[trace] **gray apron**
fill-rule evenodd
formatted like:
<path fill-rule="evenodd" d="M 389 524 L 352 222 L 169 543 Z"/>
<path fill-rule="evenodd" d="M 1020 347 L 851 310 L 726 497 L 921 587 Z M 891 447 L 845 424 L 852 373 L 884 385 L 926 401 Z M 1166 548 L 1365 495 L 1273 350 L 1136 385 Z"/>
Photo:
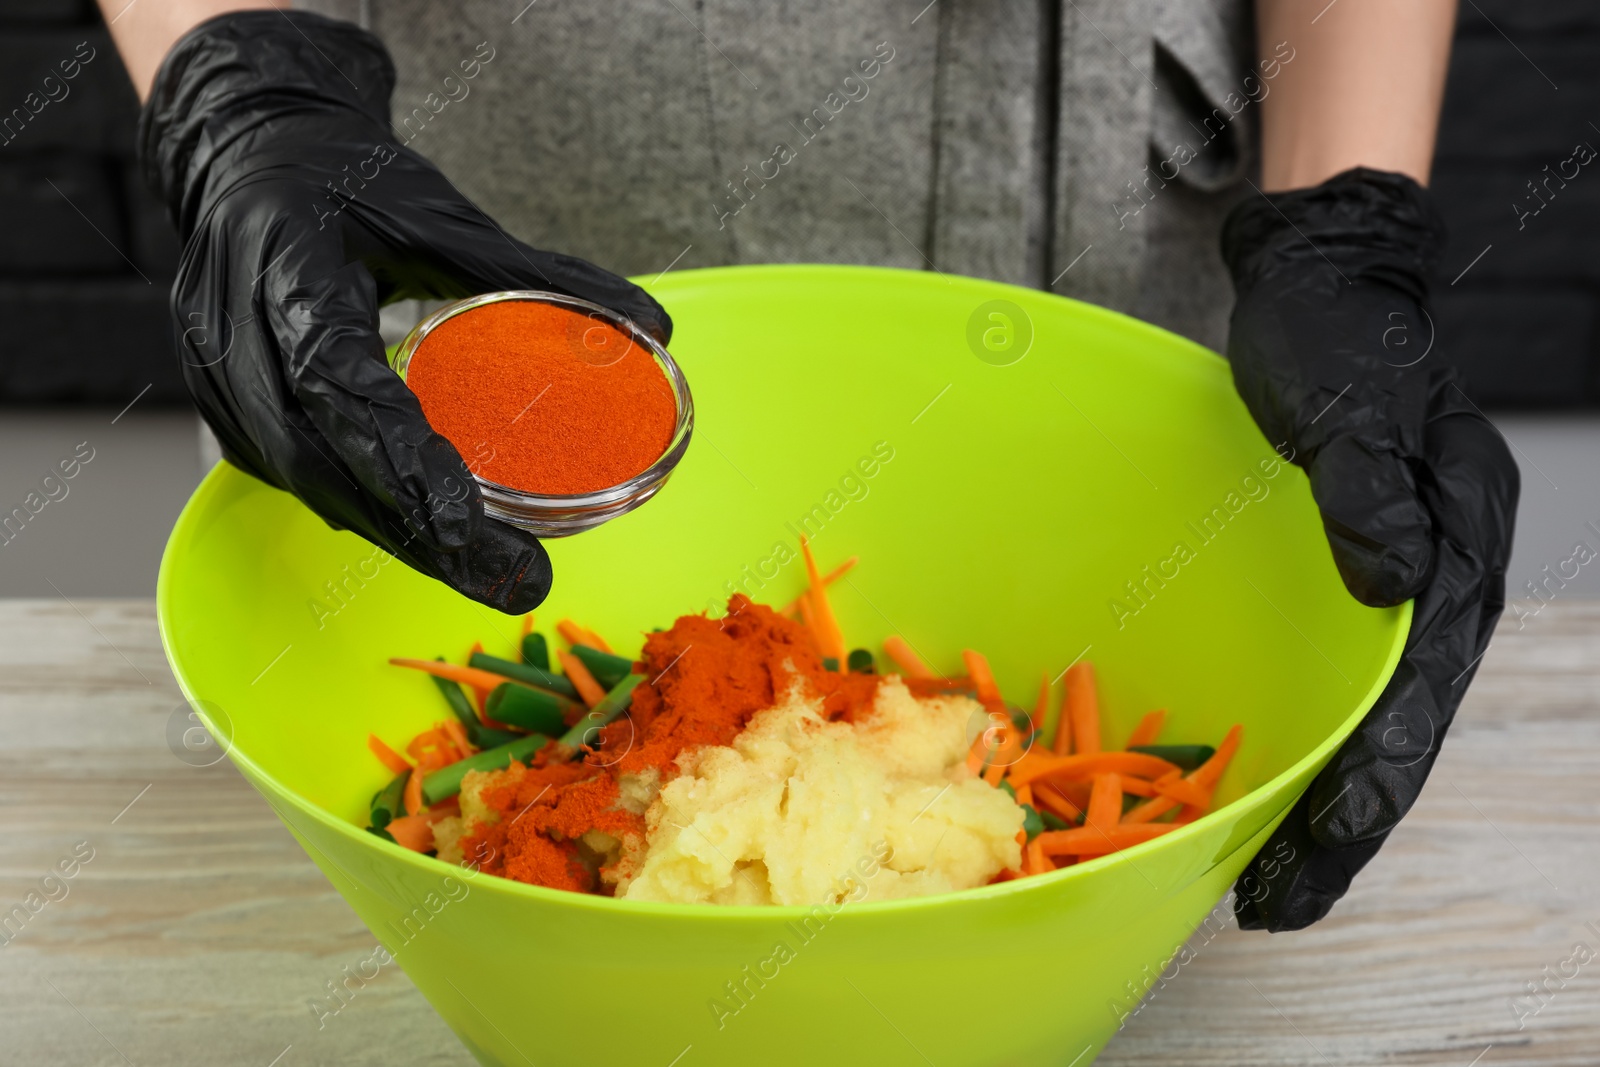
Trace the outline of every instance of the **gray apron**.
<path fill-rule="evenodd" d="M 1254 58 L 1246 0 L 644 0 L 578 3 L 567 0 L 315 0 L 302 5 L 363 23 L 385 39 L 400 72 L 393 107 L 396 138 L 427 156 L 511 233 L 535 245 L 582 256 L 619 273 L 652 277 L 665 270 L 728 264 L 811 261 L 935 269 L 1052 290 L 1134 314 L 1219 349 L 1232 295 L 1216 248 L 1219 220 L 1246 185 L 1258 101 L 1271 87 Z"/>

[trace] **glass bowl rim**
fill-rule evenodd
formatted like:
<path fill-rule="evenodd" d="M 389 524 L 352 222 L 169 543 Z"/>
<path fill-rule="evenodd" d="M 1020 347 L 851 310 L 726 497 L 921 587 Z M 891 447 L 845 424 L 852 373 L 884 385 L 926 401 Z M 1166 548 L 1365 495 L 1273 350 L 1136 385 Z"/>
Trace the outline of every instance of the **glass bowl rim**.
<path fill-rule="evenodd" d="M 668 477 L 684 454 L 693 431 L 694 407 L 689 385 L 682 370 L 664 346 L 629 317 L 601 305 L 564 293 L 535 290 L 506 290 L 474 295 L 446 304 L 418 322 L 400 343 L 388 363 L 403 380 L 410 361 L 420 344 L 437 326 L 461 313 L 495 302 L 518 301 L 553 304 L 597 316 L 626 333 L 650 352 L 663 372 L 674 395 L 676 411 L 674 431 L 660 457 L 641 473 L 608 488 L 575 494 L 543 494 L 506 486 L 469 471 L 485 497 L 505 506 L 565 511 L 601 508 L 621 502 Z"/>

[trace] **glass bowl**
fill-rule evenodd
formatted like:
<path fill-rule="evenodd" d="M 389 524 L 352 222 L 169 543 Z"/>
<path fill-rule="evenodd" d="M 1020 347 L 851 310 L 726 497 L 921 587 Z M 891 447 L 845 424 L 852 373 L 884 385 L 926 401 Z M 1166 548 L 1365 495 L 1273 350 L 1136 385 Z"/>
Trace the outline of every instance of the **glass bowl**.
<path fill-rule="evenodd" d="M 456 315 L 487 304 L 505 301 L 524 301 L 556 305 L 612 325 L 651 353 L 666 377 L 676 401 L 676 420 L 673 434 L 663 454 L 646 470 L 618 485 L 582 494 L 538 494 L 505 486 L 472 473 L 482 492 L 487 515 L 544 537 L 568 536 L 592 528 L 641 506 L 661 489 L 687 450 L 693 430 L 694 410 L 689 386 L 680 368 L 662 345 L 627 317 L 594 303 L 562 294 L 538 291 L 501 291 L 465 298 L 440 308 L 415 326 L 390 357 L 390 365 L 404 379 L 411 357 L 432 330 Z M 584 345 L 582 334 L 574 340 Z"/>

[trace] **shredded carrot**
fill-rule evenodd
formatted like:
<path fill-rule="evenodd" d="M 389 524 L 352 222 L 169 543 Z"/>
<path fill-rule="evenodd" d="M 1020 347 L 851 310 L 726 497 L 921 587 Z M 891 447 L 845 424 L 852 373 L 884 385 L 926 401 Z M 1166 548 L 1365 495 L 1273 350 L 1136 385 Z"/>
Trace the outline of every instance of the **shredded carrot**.
<path fill-rule="evenodd" d="M 1030 875 L 1046 873 L 1055 869 L 1035 837 L 1034 841 L 1025 841 L 1022 870 L 1024 875 Z M 1016 789 L 1016 798 L 1018 805 L 1026 805 L 1037 808 L 1032 789 L 1028 784 Z"/>
<path fill-rule="evenodd" d="M 974 775 L 982 774 L 987 759 L 990 746 L 987 729 L 980 731 L 971 743 L 965 761 L 968 768 Z"/>
<path fill-rule="evenodd" d="M 1122 812 L 1122 800 L 1121 777 L 1115 773 L 1095 775 L 1086 818 L 1085 826 L 1103 831 L 1114 828 L 1119 822 Z"/>
<path fill-rule="evenodd" d="M 827 574 L 822 577 L 822 585 L 827 586 L 832 584 L 855 567 L 859 560 L 858 556 L 852 556 Z M 792 616 L 801 611 L 802 602 L 809 595 L 809 591 L 795 598 L 780 610 L 780 614 Z"/>
<path fill-rule="evenodd" d="M 1072 691 L 1069 687 L 1065 692 L 1059 708 L 1055 733 L 1051 748 L 1058 755 L 1066 756 L 1072 753 L 1074 728 L 1070 708 L 1069 698 Z"/>
<path fill-rule="evenodd" d="M 406 848 L 419 852 L 426 852 L 432 850 L 434 846 L 432 826 L 427 816 L 411 814 L 391 820 L 385 829 L 396 842 Z"/>
<path fill-rule="evenodd" d="M 431 660 L 404 658 L 390 658 L 389 664 L 416 670 L 463 684 L 473 688 L 488 691 L 509 680 L 504 676 L 485 670 Z M 474 651 L 481 651 L 481 645 L 475 647 Z"/>
<path fill-rule="evenodd" d="M 1159 738 L 1167 713 L 1164 708 L 1149 712 L 1145 715 L 1129 737 L 1125 747 L 1145 746 L 1155 744 Z"/>
<path fill-rule="evenodd" d="M 993 760 L 983 772 L 984 782 L 997 788 L 1004 775 L 1007 766 L 1001 756 L 1000 750 L 996 750 Z"/>
<path fill-rule="evenodd" d="M 1155 794 L 1179 801 L 1187 805 L 1202 808 L 1210 807 L 1211 799 L 1211 790 L 1190 779 L 1180 778 L 1154 785 L 1152 789 Z"/>
<path fill-rule="evenodd" d="M 557 630 L 562 638 L 570 644 L 583 644 L 602 652 L 611 653 L 611 648 L 597 633 L 582 626 L 570 619 L 562 619 L 557 624 Z"/>
<path fill-rule="evenodd" d="M 1190 780 L 1207 788 L 1214 787 L 1220 779 L 1237 750 L 1242 738 L 1242 726 L 1236 723 L 1229 730 L 1213 755 L 1189 776 Z"/>
<path fill-rule="evenodd" d="M 1059 778 L 1048 783 L 1053 785 L 1069 800 L 1081 810 L 1086 811 L 1092 791 L 1092 777 L 1087 778 Z"/>
<path fill-rule="evenodd" d="M 1236 724 L 1229 731 L 1213 756 L 1186 777 L 1185 783 L 1204 791 L 1204 805 L 1187 804 L 1178 817 L 1180 825 L 1198 818 L 1210 805 L 1212 792 L 1238 747 L 1242 736 L 1242 727 Z M 1183 798 L 1170 795 L 1160 795 L 1128 811 L 1122 818 L 1122 825 L 1137 825 L 1151 822 L 1180 806 Z M 1164 784 L 1158 779 L 1154 785 L 1159 787 Z M 1169 788 L 1164 790 L 1164 794 L 1174 792 Z"/>
<path fill-rule="evenodd" d="M 387 768 L 397 775 L 412 769 L 410 762 L 397 753 L 374 734 L 369 734 L 368 747 Z"/>
<path fill-rule="evenodd" d="M 1034 838 L 1046 854 L 1052 856 L 1065 854 L 1081 856 L 1103 855 L 1149 841 L 1176 828 L 1174 823 L 1136 825 L 1119 825 L 1106 829 L 1088 826 L 1060 831 L 1046 831 Z"/>
<path fill-rule="evenodd" d="M 828 598 L 826 587 L 819 572 L 807 538 L 801 534 L 800 543 L 810 583 L 807 595 L 814 616 L 812 630 L 819 650 L 824 658 L 833 658 L 843 666 L 847 653 L 843 636 Z"/>
<path fill-rule="evenodd" d="M 970 745 L 966 760 L 968 768 L 975 774 L 981 774 L 987 783 L 996 787 L 1012 763 L 1022 755 L 1021 742 L 1014 727 L 1007 716 L 1004 723 L 989 725 L 979 732 Z"/>
<path fill-rule="evenodd" d="M 1051 749 L 1057 755 L 1066 756 L 1072 753 L 1072 725 L 1067 702 L 1064 695 L 1058 711 L 1054 736 L 1052 740 Z"/>
<path fill-rule="evenodd" d="M 442 725 L 462 758 L 472 755 L 476 750 L 469 740 L 462 724 L 457 720 L 452 718 L 444 721 Z"/>
<path fill-rule="evenodd" d="M 585 664 L 573 654 L 564 650 L 557 653 L 567 678 L 571 682 L 586 706 L 592 708 L 604 698 L 605 691 L 594 678 Z"/>
<path fill-rule="evenodd" d="M 935 673 L 900 635 L 891 635 L 884 640 L 884 648 L 887 655 L 908 679 L 936 679 Z"/>
<path fill-rule="evenodd" d="M 419 733 L 407 746 L 406 752 L 416 759 L 416 771 L 421 772 L 435 770 L 464 758 L 464 754 L 458 751 L 451 736 L 441 723 L 430 730 Z"/>
<path fill-rule="evenodd" d="M 1045 782 L 1036 782 L 1031 787 L 1025 786 L 1021 788 L 1031 788 L 1040 805 L 1064 820 L 1074 823 L 1082 822 L 1084 815 L 1083 809 L 1068 798 L 1056 787 Z"/>
<path fill-rule="evenodd" d="M 1002 703 L 1000 692 L 986 658 L 979 652 L 969 649 L 963 651 L 962 655 L 969 674 L 976 686 L 978 699 L 985 704 Z"/>
<path fill-rule="evenodd" d="M 1134 776 L 1123 776 L 1121 782 L 1122 790 L 1125 794 L 1140 797 L 1152 797 L 1157 795 L 1153 783 L 1142 778 Z"/>
<path fill-rule="evenodd" d="M 813 607 L 813 602 L 808 592 L 800 597 L 800 611 L 803 623 L 810 634 L 815 638 L 817 624 Z"/>
<path fill-rule="evenodd" d="M 991 760 L 999 770 L 990 784 L 997 786 L 1004 775 L 1009 773 L 1018 760 L 1027 755 L 1027 734 L 1020 730 L 1011 718 L 1010 712 L 1006 712 L 1005 723 L 1000 730 L 1000 748 Z M 1022 793 L 1030 789 L 1024 781 Z M 1016 790 L 1016 784 L 1011 789 Z"/>
<path fill-rule="evenodd" d="M 407 781 L 403 791 L 403 801 L 405 810 L 408 815 L 418 815 L 424 808 L 422 791 L 423 777 L 423 771 L 419 768 L 414 770 Z"/>
<path fill-rule="evenodd" d="M 1000 740 L 990 758 L 990 764 L 984 773 L 985 781 L 992 786 L 998 786 L 1011 765 L 1022 755 L 1022 739 L 1014 724 L 1010 722 L 1008 716 L 1006 724 L 998 727 L 997 732 L 1000 736 Z"/>
<path fill-rule="evenodd" d="M 1157 797 L 1133 808 L 1124 815 L 1121 820 L 1121 825 L 1136 825 L 1150 822 L 1179 806 L 1177 801 L 1164 797 Z"/>
<path fill-rule="evenodd" d="M 1242 735 L 1242 727 L 1236 723 L 1228 732 L 1212 757 L 1187 777 L 1187 782 L 1192 783 L 1200 789 L 1199 804 L 1188 798 L 1174 796 L 1173 799 L 1187 799 L 1185 806 L 1173 822 L 1181 825 L 1193 821 L 1206 813 L 1212 804 L 1212 793 L 1238 748 Z"/>
<path fill-rule="evenodd" d="M 526 637 L 532 632 L 534 623 L 534 617 L 533 613 L 528 613 L 522 617 L 521 624 L 521 636 Z"/>
<path fill-rule="evenodd" d="M 1064 708 L 1066 717 L 1070 719 L 1076 754 L 1095 753 L 1101 751 L 1099 712 L 1093 665 L 1085 661 L 1076 664 L 1066 672 Z"/>
<path fill-rule="evenodd" d="M 1050 690 L 1050 683 L 1048 672 L 1042 672 L 1040 686 L 1035 708 L 1030 717 L 1030 728 L 1036 736 L 1041 732 L 1048 713 Z"/>
<path fill-rule="evenodd" d="M 1011 767 L 1010 779 L 1014 787 L 1041 777 L 1055 780 L 1088 778 L 1098 774 L 1113 773 L 1136 776 L 1153 780 L 1171 771 L 1180 769 L 1168 761 L 1149 754 L 1115 751 L 1066 756 L 1058 756 L 1042 753 L 1035 749 L 1028 752 Z"/>

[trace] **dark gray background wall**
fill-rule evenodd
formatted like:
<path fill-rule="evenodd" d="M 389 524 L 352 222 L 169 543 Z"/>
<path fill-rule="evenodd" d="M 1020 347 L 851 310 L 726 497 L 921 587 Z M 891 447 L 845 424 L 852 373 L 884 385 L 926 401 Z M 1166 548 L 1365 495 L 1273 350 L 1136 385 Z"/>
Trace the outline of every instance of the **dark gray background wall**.
<path fill-rule="evenodd" d="M 1600 349 L 1596 311 L 1600 303 L 1600 161 L 1580 166 L 1569 162 L 1577 145 L 1600 146 L 1600 6 L 1591 0 L 1463 0 L 1434 183 L 1453 236 L 1435 283 L 1439 356 L 1463 367 L 1474 399 L 1491 408 L 1587 408 L 1600 404 Z M 137 101 L 90 0 L 5 0 L 0 6 L 0 324 L 0 403 L 95 403 L 119 407 L 148 387 L 140 405 L 185 403 L 170 346 L 165 303 L 178 251 L 175 235 L 131 163 Z M 66 81 L 60 64 L 89 53 L 76 78 Z M 49 101 L 33 114 L 28 102 Z"/>
<path fill-rule="evenodd" d="M 1600 152 L 1600 2 L 1590 0 L 1462 0 L 1433 185 L 1453 235 L 1433 289 L 1441 354 L 1462 366 L 1475 399 L 1498 408 L 1593 408 L 1600 399 L 1600 340 L 1596 331 L 1596 310 L 1600 303 L 1600 154 L 1585 166 L 1573 159 L 1578 146 Z"/>
<path fill-rule="evenodd" d="M 178 254 L 177 236 L 133 167 L 137 98 L 91 0 L 4 0 L 0 5 L 0 403 L 62 402 L 124 405 L 149 385 L 141 404 L 185 402 L 166 322 L 166 300 Z"/>

